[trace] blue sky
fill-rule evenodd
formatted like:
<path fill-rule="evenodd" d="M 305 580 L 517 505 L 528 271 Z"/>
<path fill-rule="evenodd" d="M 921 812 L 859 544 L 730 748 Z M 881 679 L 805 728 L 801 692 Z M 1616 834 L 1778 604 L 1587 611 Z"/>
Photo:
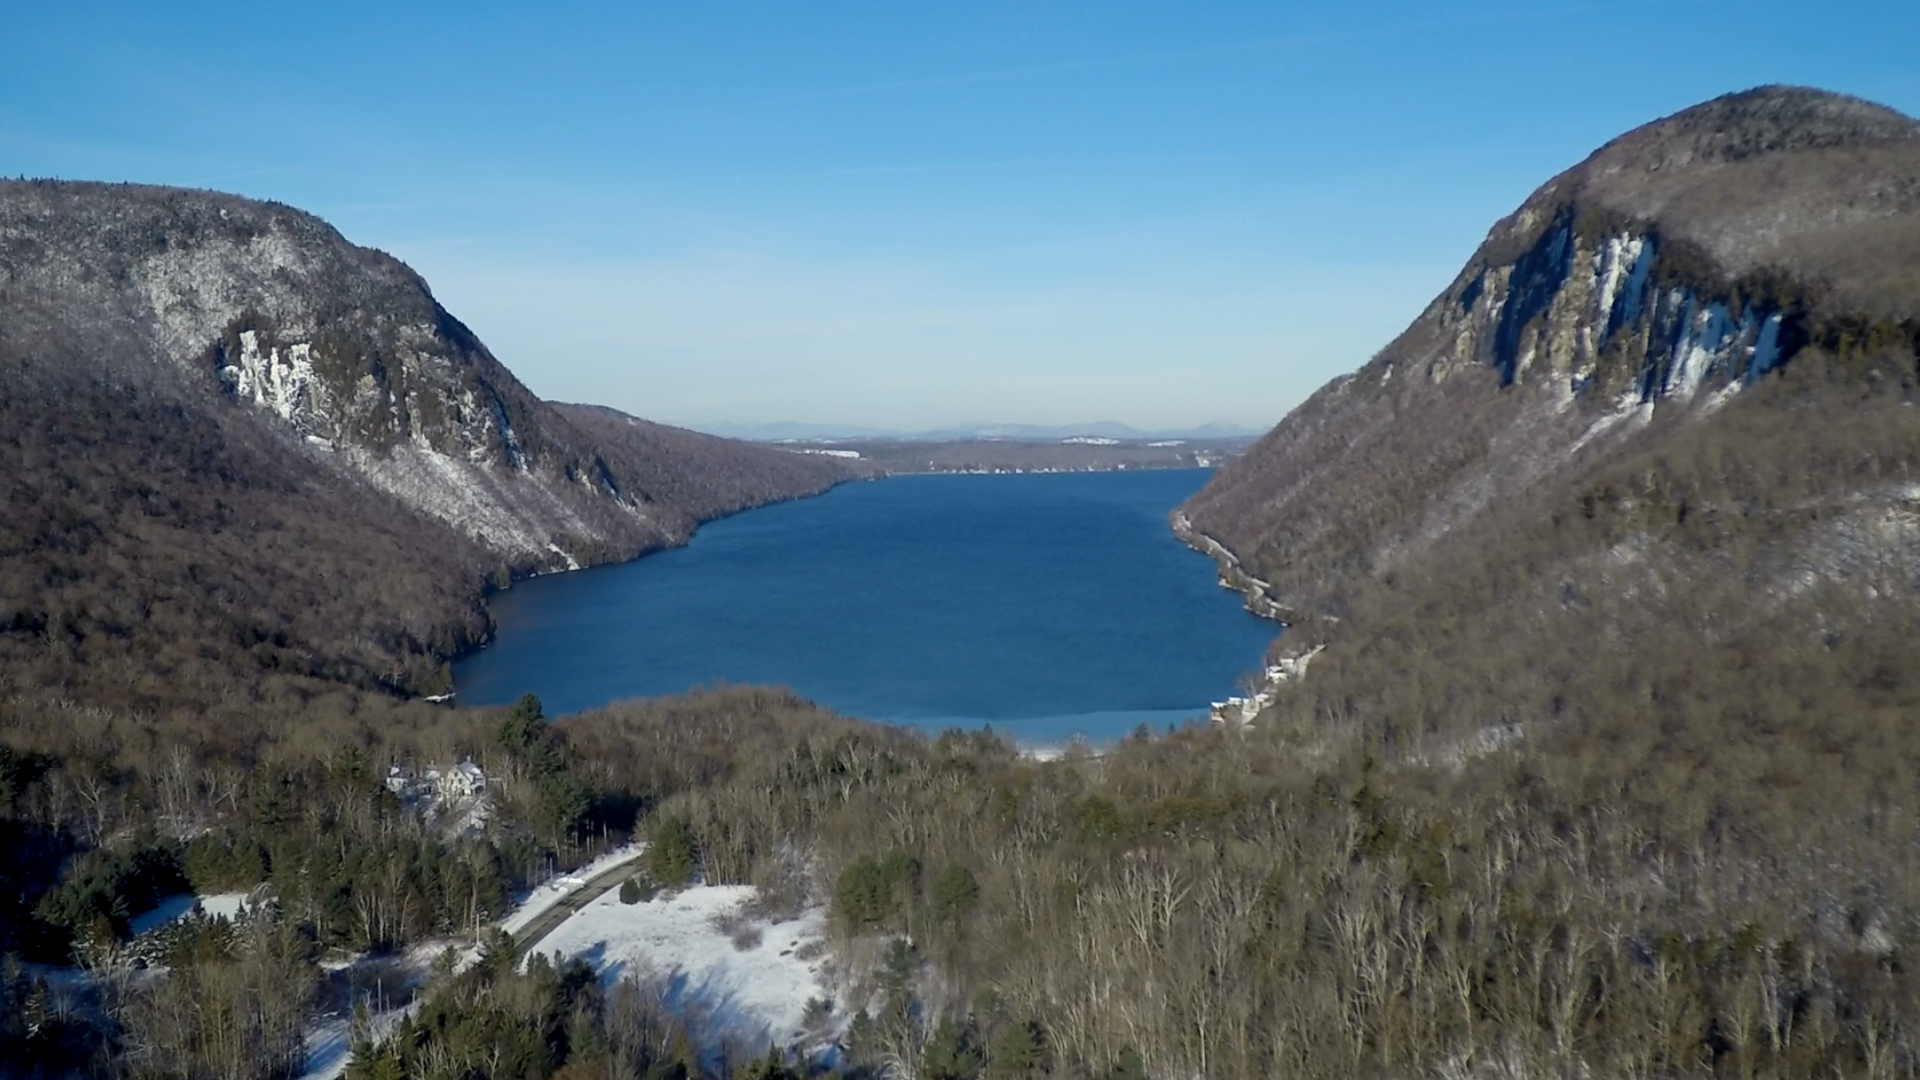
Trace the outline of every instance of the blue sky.
<path fill-rule="evenodd" d="M 0 38 L 0 173 L 187 184 L 280 200 L 324 215 L 352 240 L 399 254 L 538 393 L 692 425 L 790 420 L 910 428 L 972 422 L 1271 423 L 1326 380 L 1365 361 L 1443 288 L 1491 224 L 1541 182 L 1620 131 L 1718 94 L 1772 81 L 1826 86 L 1920 114 L 1920 14 L 1911 3 L 1213 3 L 943 3 L 405 4 L 338 0 L 334 4 L 57 4 L 9 11 Z"/>

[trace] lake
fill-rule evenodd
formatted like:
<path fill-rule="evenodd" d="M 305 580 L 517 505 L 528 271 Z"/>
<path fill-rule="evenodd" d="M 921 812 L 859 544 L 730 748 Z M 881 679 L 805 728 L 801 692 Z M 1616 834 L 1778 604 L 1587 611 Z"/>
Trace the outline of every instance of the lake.
<path fill-rule="evenodd" d="M 497 640 L 454 666 L 456 691 L 463 703 L 496 705 L 535 692 L 555 717 L 624 698 L 670 694 L 717 683 L 782 684 L 843 714 L 934 729 L 991 725 L 1026 744 L 1057 743 L 1073 735 L 1111 742 L 1143 722 L 1157 727 L 1206 715 L 1208 704 L 1235 692 L 1237 678 L 1256 669 L 1279 627 L 1244 611 L 1236 594 L 1218 587 L 1211 561 L 1178 542 L 1167 528 L 1167 513 L 1206 482 L 1206 469 L 1057 474 L 904 476 L 841 486 L 821 496 L 755 510 L 705 525 L 689 545 L 625 564 L 526 580 L 493 597 Z"/>

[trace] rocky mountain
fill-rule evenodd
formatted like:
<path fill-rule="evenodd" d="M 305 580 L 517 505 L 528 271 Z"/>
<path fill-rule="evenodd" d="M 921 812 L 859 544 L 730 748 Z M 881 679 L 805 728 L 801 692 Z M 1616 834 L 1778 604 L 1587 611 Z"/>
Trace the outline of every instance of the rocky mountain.
<path fill-rule="evenodd" d="M 818 491 L 850 475 L 844 465 L 540 401 L 396 258 L 351 244 L 321 220 L 284 206 L 198 190 L 19 180 L 0 184 L 0 380 L 4 380 L 6 523 L 0 523 L 0 645 L 13 686 L 114 684 L 137 700 L 173 698 L 193 681 L 228 685 L 236 671 L 422 691 L 444 689 L 443 660 L 488 629 L 479 589 L 519 574 L 622 559 L 685 540 L 697 522 L 735 509 Z"/>
<path fill-rule="evenodd" d="M 1809 89 L 1767 87 L 1719 98 L 1627 133 L 1547 183 L 1494 227 L 1462 271 L 1407 329 L 1361 369 L 1322 388 L 1175 514 L 1175 529 L 1217 557 L 1224 575 L 1258 606 L 1295 625 L 1278 650 L 1297 655 L 1324 643 L 1309 696 L 1400 713 L 1375 719 L 1408 745 L 1521 721 L 1619 709 L 1724 690 L 1728 710 L 1791 693 L 1843 703 L 1910 692 L 1896 657 L 1920 599 L 1920 417 L 1913 406 L 1920 349 L 1920 122 L 1875 104 Z"/>

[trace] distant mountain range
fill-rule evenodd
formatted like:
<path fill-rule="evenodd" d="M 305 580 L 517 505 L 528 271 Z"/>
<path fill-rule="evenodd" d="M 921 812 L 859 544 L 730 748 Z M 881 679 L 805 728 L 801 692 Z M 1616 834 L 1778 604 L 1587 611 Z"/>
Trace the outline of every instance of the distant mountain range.
<path fill-rule="evenodd" d="M 798 422 L 699 425 L 698 429 L 714 435 L 763 442 L 810 440 L 831 441 L 870 439 L 894 439 L 924 441 L 956 441 L 980 439 L 1044 440 L 1089 436 L 1125 440 L 1250 438 L 1261 434 L 1261 429 L 1226 423 L 1209 423 L 1194 427 L 1144 430 L 1110 420 L 1081 424 L 1051 425 L 978 423 L 928 430 L 915 430 Z"/>

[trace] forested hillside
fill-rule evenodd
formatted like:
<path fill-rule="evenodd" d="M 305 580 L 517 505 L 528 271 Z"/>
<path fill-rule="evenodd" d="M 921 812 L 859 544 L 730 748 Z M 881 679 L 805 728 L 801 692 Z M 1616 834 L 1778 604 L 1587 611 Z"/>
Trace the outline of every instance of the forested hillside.
<path fill-rule="evenodd" d="M 1906 866 L 1920 802 L 1913 720 L 1920 695 L 1911 660 L 1920 629 L 1920 209 L 1920 123 L 1876 105 L 1813 91 L 1766 87 L 1710 102 L 1627 134 L 1544 186 L 1493 231 L 1453 284 L 1371 363 L 1321 390 L 1185 506 L 1175 522 L 1198 545 L 1213 541 L 1229 579 L 1289 622 L 1275 655 L 1315 654 L 1304 673 L 1277 685 L 1249 740 L 1320 761 L 1355 755 L 1398 779 L 1389 799 L 1483 783 L 1503 801 L 1502 895 L 1479 910 L 1517 937 L 1544 918 L 1555 928 L 1534 957 L 1585 987 L 1542 1032 L 1591 1016 L 1609 1030 L 1672 1031 L 1683 1038 L 1664 1054 L 1623 1056 L 1556 1035 L 1524 1060 L 1603 1075 L 1892 1075 L 1914 1067 L 1906 963 L 1920 905 Z M 1643 979 L 1736 979 L 1685 1009 L 1672 1002 L 1625 1022 L 1620 988 Z M 1816 1066 L 1768 1062 L 1816 1017 L 1868 1040 Z M 1557 866 L 1549 909 L 1511 906 L 1533 861 Z M 1785 957 L 1806 977 L 1814 938 L 1829 941 L 1829 983 L 1786 991 Z M 1535 1001 L 1551 995 L 1552 971 L 1533 974 Z M 1460 985 L 1469 997 L 1488 986 L 1483 973 Z M 1841 970 L 1870 980 L 1842 993 Z"/>
<path fill-rule="evenodd" d="M 852 474 L 841 464 L 653 426 L 639 439 L 626 419 L 568 411 L 538 400 L 395 258 L 350 244 L 320 220 L 286 207 L 206 192 L 124 185 L 15 181 L 0 183 L 0 470 L 0 674 L 5 691 L 155 709 L 312 696 L 342 685 L 391 694 L 447 691 L 446 660 L 489 632 L 482 592 L 530 571 L 604 562 L 683 542 L 698 522 L 747 506 L 816 492 Z"/>
<path fill-rule="evenodd" d="M 1438 760 L 1396 760 L 1305 732 L 1208 730 L 1130 739 L 1103 756 L 1034 763 L 982 733 L 928 740 L 833 717 L 784 693 L 742 690 L 611 708 L 545 728 L 526 707 L 504 717 L 426 709 L 367 715 L 245 742 L 208 731 L 197 750 L 163 753 L 99 713 L 10 718 L 14 740 L 41 749 L 8 760 L 9 820 L 20 835 L 121 835 L 29 907 L 6 947 L 32 960 L 69 950 L 108 970 L 119 925 L 113 899 L 187 882 L 207 891 L 266 881 L 278 898 L 274 917 L 233 935 L 175 937 L 168 980 L 132 980 L 96 1014 L 52 1010 L 60 995 L 27 974 L 7 982 L 0 1061 L 87 1064 L 102 1073 L 224 1075 L 222 1055 L 254 1055 L 240 1074 L 275 1075 L 291 1020 L 326 987 L 314 962 L 354 950 L 469 934 L 550 856 L 572 862 L 635 831 L 660 845 L 649 888 L 688 881 L 758 883 L 769 914 L 828 903 L 840 977 L 826 1016 L 848 1028 L 839 1075 L 932 1077 L 1773 1076 L 1899 1076 L 1913 1059 L 1916 989 L 1903 953 L 1920 927 L 1920 882 L 1910 864 L 1915 747 L 1909 730 L 1867 715 L 1821 726 L 1774 723 L 1770 742 L 1730 750 L 1699 728 L 1629 723 L 1581 738 L 1527 739 Z M 567 965 L 514 970 L 510 941 L 495 938 L 479 967 L 432 984 L 427 1008 L 391 1041 L 360 1046 L 352 1076 L 781 1076 L 806 1064 L 755 1045 L 702 1051 L 701 1017 L 671 1009 L 671 985 L 640 975 L 607 987 Z M 384 794 L 374 762 L 469 753 L 503 783 L 501 814 L 485 836 L 450 840 Z M 1804 766 L 1782 767 L 1784 747 L 1813 755 Z"/>
<path fill-rule="evenodd" d="M 1453 284 L 1372 363 L 1324 388 L 1184 506 L 1181 527 L 1222 544 L 1246 588 L 1295 622 L 1282 651 L 1327 645 L 1303 694 L 1329 693 L 1368 716 L 1388 753 L 1427 753 L 1496 727 L 1545 731 L 1574 715 L 1606 716 L 1696 694 L 1730 714 L 1775 708 L 1778 683 L 1811 664 L 1844 696 L 1820 698 L 1832 709 L 1866 708 L 1887 681 L 1880 656 L 1898 651 L 1920 601 L 1920 425 L 1913 416 L 1920 310 L 1920 124 L 1876 105 L 1811 91 L 1769 87 L 1716 100 L 1622 136 L 1544 187 L 1498 226 Z"/>

